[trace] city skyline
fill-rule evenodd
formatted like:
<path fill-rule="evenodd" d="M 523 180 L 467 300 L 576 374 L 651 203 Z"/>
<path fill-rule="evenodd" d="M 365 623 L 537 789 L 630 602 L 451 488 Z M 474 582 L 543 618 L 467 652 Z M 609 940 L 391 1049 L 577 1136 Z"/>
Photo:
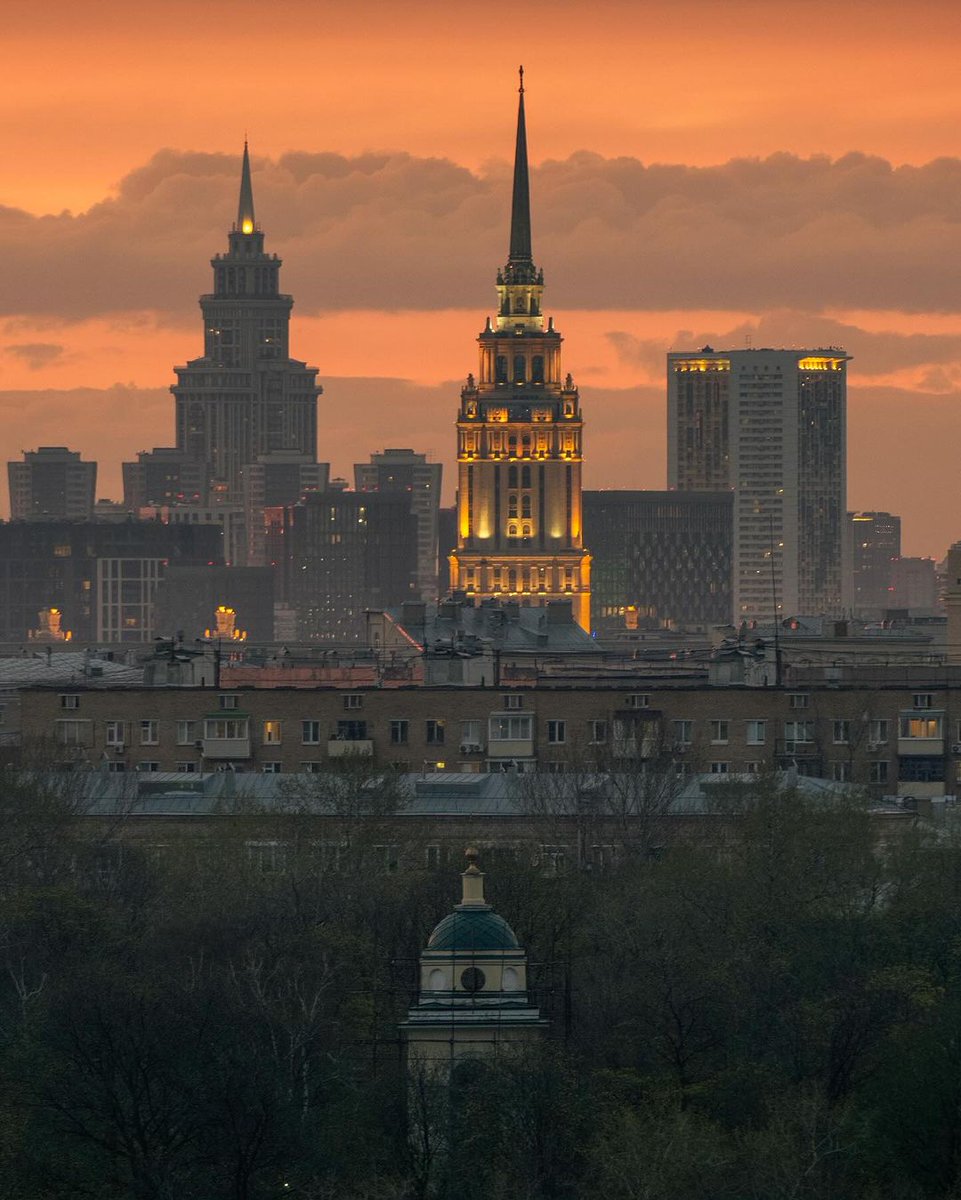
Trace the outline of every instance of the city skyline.
<path fill-rule="evenodd" d="M 953 219 L 961 193 L 960 89 L 941 68 L 959 42 L 959 18 L 947 5 L 921 5 L 937 24 L 879 6 L 849 5 L 819 29 L 818 5 L 790 5 L 776 15 L 746 3 L 704 39 L 707 8 L 693 3 L 642 15 L 619 4 L 600 7 L 624 36 L 561 3 L 551 29 L 509 51 L 459 17 L 416 4 L 403 31 L 372 32 L 361 53 L 340 13 L 315 29 L 306 6 L 289 3 L 267 30 L 251 22 L 254 6 L 233 5 L 237 20 L 215 35 L 237 54 L 220 56 L 239 80 L 248 61 L 284 41 L 294 59 L 283 67 L 295 84 L 278 99 L 269 84 L 239 93 L 209 50 L 222 11 L 216 4 L 185 28 L 170 20 L 160 35 L 107 3 L 82 19 L 92 61 L 70 68 L 65 56 L 81 20 L 61 6 L 13 17 L 10 38 L 25 51 L 7 83 L 15 113 L 0 178 L 0 233 L 10 267 L 0 286 L 0 396 L 6 461 L 41 445 L 68 445 L 100 463 L 101 495 L 120 497 L 120 461 L 172 440 L 169 395 L 173 364 L 193 352 L 197 293 L 231 215 L 244 130 L 250 134 L 259 217 L 286 265 L 298 355 L 320 368 L 320 455 L 341 476 L 374 451 L 407 444 L 444 464 L 449 502 L 454 440 L 449 400 L 465 369 L 463 352 L 502 248 L 511 169 L 502 134 L 512 110 L 511 73 L 524 58 L 537 134 L 532 183 L 539 254 L 551 264 L 552 312 L 577 348 L 577 377 L 589 415 L 584 486 L 662 487 L 666 476 L 664 351 L 716 346 L 844 345 L 849 353 L 849 508 L 900 512 L 906 553 L 940 556 L 961 531 L 953 516 L 953 443 L 961 434 L 961 315 L 944 262 L 961 253 L 961 230 Z M 48 75 L 62 69 L 59 95 L 21 76 L 43 48 Z M 325 86 L 317 92 L 292 69 L 322 48 Z M 752 80 L 730 81 L 735 53 L 752 57 Z M 626 76 L 630 55 L 643 45 L 647 66 L 641 82 Z M 427 320 L 435 353 L 424 362 L 418 337 Z M 117 105 L 117 98 L 148 93 L 153 103 Z M 714 254 L 714 277 L 690 268 Z M 114 73 L 96 68 L 103 55 L 113 55 Z M 430 21 L 436 32 L 413 53 Z M 206 74 L 190 73 L 205 54 Z"/>

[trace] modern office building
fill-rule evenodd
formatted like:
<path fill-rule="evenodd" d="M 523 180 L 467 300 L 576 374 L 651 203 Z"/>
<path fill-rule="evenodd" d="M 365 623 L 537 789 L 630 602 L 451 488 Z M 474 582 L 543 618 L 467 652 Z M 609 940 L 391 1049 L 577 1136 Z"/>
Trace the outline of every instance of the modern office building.
<path fill-rule="evenodd" d="M 246 539 L 246 562 L 249 567 L 271 565 L 273 558 L 272 535 L 277 511 L 298 503 L 309 493 L 327 491 L 330 475 L 329 463 L 318 463 L 315 457 L 276 450 L 259 456 L 256 462 L 247 464 L 243 470 L 243 489 Z"/>
<path fill-rule="evenodd" d="M 408 495 L 399 492 L 363 493 L 334 489 L 308 495 L 303 503 L 293 507 L 287 533 L 289 582 L 287 599 L 297 613 L 298 640 L 343 643 L 363 641 L 366 635 L 366 610 L 394 608 L 417 597 L 418 529 Z"/>
<path fill-rule="evenodd" d="M 438 598 L 438 526 L 442 476 L 442 464 L 428 461 L 427 456 L 408 449 L 389 449 L 371 455 L 370 463 L 354 465 L 355 490 L 359 492 L 404 492 L 409 498 L 411 509 L 416 518 L 418 545 L 417 585 L 422 600 L 432 602 Z"/>
<path fill-rule="evenodd" d="M 591 606 L 593 631 L 610 634 L 644 625 L 676 628 L 717 626 L 730 622 L 732 601 L 733 520 L 734 500 L 732 491 L 706 492 L 609 490 L 583 492 L 584 534 L 593 556 Z"/>
<path fill-rule="evenodd" d="M 138 453 L 137 462 L 126 462 L 122 464 L 125 507 L 132 513 L 149 506 L 192 505 L 205 505 L 207 501 L 206 467 L 203 462 L 174 447 L 162 447 Z"/>
<path fill-rule="evenodd" d="M 24 452 L 23 462 L 8 462 L 8 477 L 11 520 L 49 520 L 66 519 L 88 521 L 92 519 L 95 502 L 97 462 L 82 462 L 80 453 L 64 447 L 41 447 L 35 451 Z"/>
<path fill-rule="evenodd" d="M 590 556 L 583 546 L 581 483 L 583 423 L 577 387 L 561 367 L 561 336 L 542 315 L 543 273 L 533 263 L 523 80 L 522 74 L 517 129 L 509 255 L 507 265 L 497 275 L 498 313 L 479 336 L 479 374 L 467 376 L 457 420 L 458 496 L 458 545 L 450 559 L 451 587 L 479 600 L 499 597 L 534 606 L 565 596 L 572 600 L 577 621 L 586 629 L 590 623 Z"/>
<path fill-rule="evenodd" d="M 849 358 L 842 349 L 793 350 L 755 349 L 716 351 L 708 346 L 697 352 L 668 354 L 668 483 L 671 490 L 734 490 L 734 531 L 733 617 L 736 622 L 767 618 L 775 608 L 781 615 L 841 613 L 842 605 L 844 528 L 846 520 L 846 365 Z"/>
<path fill-rule="evenodd" d="M 50 623 L 42 614 L 56 610 L 62 632 L 70 632 L 74 642 L 121 643 L 150 643 L 154 637 L 153 608 L 157 585 L 171 565 L 202 565 L 222 563 L 220 529 L 204 525 L 168 525 L 152 521 L 100 522 L 61 521 L 0 523 L 0 641 L 29 642 Z"/>
<path fill-rule="evenodd" d="M 876 511 L 849 513 L 852 582 L 851 591 L 853 610 L 860 615 L 877 615 L 883 610 L 894 606 L 891 593 L 893 563 L 901 556 L 901 520 L 899 516 Z"/>

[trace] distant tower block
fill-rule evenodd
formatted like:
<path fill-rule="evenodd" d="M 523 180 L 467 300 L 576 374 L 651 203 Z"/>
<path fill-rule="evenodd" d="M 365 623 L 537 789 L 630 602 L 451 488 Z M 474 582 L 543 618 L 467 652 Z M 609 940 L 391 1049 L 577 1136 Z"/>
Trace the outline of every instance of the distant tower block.
<path fill-rule="evenodd" d="M 577 387 L 561 367 L 561 336 L 542 313 L 543 273 L 533 264 L 523 80 L 521 74 L 508 263 L 497 275 L 498 313 L 479 336 L 479 376 L 468 375 L 457 419 L 458 453 L 458 543 L 450 558 L 450 587 L 477 599 L 499 597 L 530 605 L 544 605 L 551 599 L 570 598 L 576 620 L 585 630 L 590 628 L 590 557 L 582 543 L 582 418 Z"/>
<path fill-rule="evenodd" d="M 462 875 L 463 889 L 462 902 L 436 926 L 420 959 L 420 995 L 401 1028 L 407 1042 L 410 1079 L 422 1078 L 446 1084 L 463 1062 L 481 1060 L 526 1046 L 540 1037 L 548 1024 L 529 1000 L 527 988 L 527 956 L 508 923 L 494 912 L 484 898 L 484 876 L 477 866 L 477 851 L 467 850 L 468 866 Z"/>
<path fill-rule="evenodd" d="M 204 356 L 175 369 L 179 380 L 175 386 L 177 452 L 205 465 L 207 475 L 204 491 L 209 503 L 243 503 L 243 469 L 278 450 L 298 456 L 308 465 L 316 462 L 318 388 L 315 369 L 289 357 L 289 322 L 293 299 L 279 291 L 280 259 L 264 250 L 264 235 L 255 218 L 249 155 L 245 142 L 237 219 L 228 235 L 228 253 L 212 258 L 214 291 L 199 298 L 204 322 Z"/>

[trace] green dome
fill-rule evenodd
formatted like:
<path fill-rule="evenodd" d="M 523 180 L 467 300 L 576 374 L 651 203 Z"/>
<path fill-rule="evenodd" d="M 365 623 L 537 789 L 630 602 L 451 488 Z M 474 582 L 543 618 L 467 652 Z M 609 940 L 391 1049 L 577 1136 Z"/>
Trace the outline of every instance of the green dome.
<path fill-rule="evenodd" d="M 520 948 L 516 936 L 506 921 L 488 908 L 480 909 L 458 909 L 451 913 L 438 924 L 431 935 L 427 947 L 429 951 L 447 950 L 460 951 L 514 950 Z"/>

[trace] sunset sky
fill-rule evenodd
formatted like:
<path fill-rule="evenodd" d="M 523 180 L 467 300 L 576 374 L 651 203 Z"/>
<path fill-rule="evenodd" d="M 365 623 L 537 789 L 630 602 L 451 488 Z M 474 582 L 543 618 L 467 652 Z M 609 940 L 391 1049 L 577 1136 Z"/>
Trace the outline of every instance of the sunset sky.
<path fill-rule="evenodd" d="M 535 258 L 546 274 L 545 305 L 566 337 L 565 365 L 580 386 L 586 422 L 586 486 L 665 486 L 664 351 L 695 346 L 843 345 L 849 352 L 849 508 L 884 508 L 903 514 L 906 553 L 940 556 L 961 534 L 958 493 L 961 426 L 961 6 L 954 3 L 744 2 L 602 0 L 514 6 L 276 0 L 272 3 L 53 1 L 5 9 L 0 176 L 0 445 L 3 462 L 41 444 L 67 444 L 100 462 L 100 495 L 120 497 L 120 461 L 173 440 L 172 368 L 202 351 L 198 294 L 210 287 L 209 257 L 222 249 L 235 209 L 243 135 L 250 137 L 256 210 L 270 249 L 284 257 L 283 287 L 295 297 L 291 352 L 321 371 L 320 454 L 342 476 L 374 450 L 409 445 L 444 461 L 449 498 L 458 384 L 477 365 L 474 340 L 494 302 L 494 272 L 505 259 L 518 62 L 526 69 Z"/>

